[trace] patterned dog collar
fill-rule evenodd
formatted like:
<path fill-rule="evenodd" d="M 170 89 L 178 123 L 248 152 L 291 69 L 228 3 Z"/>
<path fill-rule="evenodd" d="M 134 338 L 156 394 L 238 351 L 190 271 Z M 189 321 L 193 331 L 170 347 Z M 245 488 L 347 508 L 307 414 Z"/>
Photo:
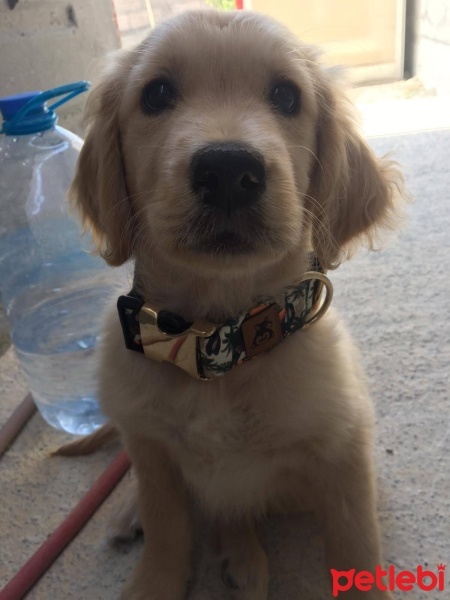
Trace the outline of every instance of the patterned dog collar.
<path fill-rule="evenodd" d="M 332 284 L 320 268 L 317 258 L 313 257 L 310 270 L 304 274 L 300 281 L 286 289 L 282 295 L 283 299 L 280 303 L 272 299 L 264 299 L 255 307 L 244 313 L 217 326 L 205 320 L 187 322 L 180 316 L 174 313 L 156 309 L 147 303 L 133 290 L 126 296 L 120 296 L 117 305 L 126 348 L 145 354 L 151 360 L 172 362 L 195 378 L 206 380 L 225 375 L 233 368 L 246 362 L 271 349 L 291 334 L 316 322 L 324 315 L 330 304 L 333 292 Z M 324 287 L 327 293 L 320 304 L 321 293 Z"/>

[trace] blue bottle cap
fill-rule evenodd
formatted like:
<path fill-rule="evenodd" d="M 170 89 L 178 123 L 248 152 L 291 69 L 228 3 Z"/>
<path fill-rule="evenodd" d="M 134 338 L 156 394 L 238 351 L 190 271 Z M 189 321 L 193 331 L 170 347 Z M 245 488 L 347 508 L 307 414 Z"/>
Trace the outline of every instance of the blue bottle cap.
<path fill-rule="evenodd" d="M 75 96 L 87 90 L 90 86 L 89 82 L 84 81 L 80 81 L 52 89 L 45 92 L 33 91 L 5 97 L 0 99 L 0 111 L 4 120 L 0 132 L 9 135 L 27 135 L 44 131 L 50 129 L 56 124 L 58 117 L 54 109 L 73 98 Z M 46 101 L 57 96 L 64 96 L 62 98 L 48 107 Z"/>
<path fill-rule="evenodd" d="M 0 100 L 0 108 L 4 121 L 2 131 L 8 135 L 25 135 L 44 131 L 53 127 L 57 120 L 57 116 L 55 112 L 49 109 L 44 102 L 35 104 L 33 108 L 31 109 L 17 122 L 14 119 L 17 113 L 26 106 L 29 101 L 39 96 L 41 92 L 38 91 L 34 92 L 27 92 L 2 98 Z"/>

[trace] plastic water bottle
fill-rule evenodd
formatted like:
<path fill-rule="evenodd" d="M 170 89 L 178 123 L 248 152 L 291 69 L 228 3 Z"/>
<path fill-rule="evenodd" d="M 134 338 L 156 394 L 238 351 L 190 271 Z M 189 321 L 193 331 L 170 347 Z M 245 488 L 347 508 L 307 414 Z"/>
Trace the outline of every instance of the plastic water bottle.
<path fill-rule="evenodd" d="M 106 302 L 117 286 L 118 274 L 101 259 L 90 254 L 91 240 L 88 235 L 82 238 L 77 218 L 69 214 L 66 195 L 83 141 L 78 136 L 56 125 L 57 119 L 55 108 L 88 88 L 87 82 L 79 82 L 41 93 L 32 92 L 0 99 L 0 110 L 4 118 L 0 139 L 0 295 L 9 323 L 11 338 L 37 407 L 44 418 L 50 425 L 68 432 L 82 434 L 90 433 L 104 422 L 96 398 L 96 348 L 99 338 L 101 316 Z M 62 97 L 50 107 L 45 102 L 55 97 Z"/>

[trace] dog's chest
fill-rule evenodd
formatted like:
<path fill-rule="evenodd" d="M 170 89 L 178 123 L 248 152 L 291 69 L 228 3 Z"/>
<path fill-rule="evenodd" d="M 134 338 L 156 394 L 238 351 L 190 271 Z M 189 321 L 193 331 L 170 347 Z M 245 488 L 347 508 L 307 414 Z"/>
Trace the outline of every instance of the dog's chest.
<path fill-rule="evenodd" d="M 301 437 L 301 424 L 299 418 L 289 410 L 289 403 L 294 404 L 294 399 L 284 399 L 271 398 L 270 403 L 255 385 L 241 388 L 238 401 L 227 388 L 220 388 L 220 393 L 214 396 L 208 384 L 202 384 L 200 391 L 194 386 L 185 388 L 183 397 L 179 398 L 177 404 L 160 404 L 154 415 L 154 431 L 169 450 L 181 470 L 186 481 L 212 510 L 243 509 L 266 501 L 273 490 L 275 481 L 281 472 L 300 467 L 301 459 L 298 454 L 294 457 L 292 450 Z"/>

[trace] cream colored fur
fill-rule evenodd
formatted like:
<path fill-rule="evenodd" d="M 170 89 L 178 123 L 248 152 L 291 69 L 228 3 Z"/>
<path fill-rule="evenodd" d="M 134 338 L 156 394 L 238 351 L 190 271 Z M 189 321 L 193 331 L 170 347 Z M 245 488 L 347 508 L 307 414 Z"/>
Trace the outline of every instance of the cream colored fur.
<path fill-rule="evenodd" d="M 307 253 L 312 245 L 326 268 L 337 264 L 359 243 L 372 244 L 377 227 L 391 225 L 394 214 L 394 192 L 400 188 L 401 177 L 388 161 L 375 158 L 355 127 L 348 104 L 331 75 L 322 68 L 316 50 L 297 41 L 279 24 L 254 13 L 218 13 L 210 11 L 184 14 L 160 26 L 134 52 L 122 51 L 112 59 L 105 76 L 89 98 L 88 115 L 91 122 L 70 195 L 97 239 L 99 250 L 112 266 L 134 257 L 144 299 L 189 318 L 204 317 L 218 323 L 251 307 L 259 296 L 275 295 L 300 278 L 307 267 Z M 323 524 L 328 568 L 373 570 L 381 562 L 372 458 L 373 413 L 357 351 L 333 309 L 312 328 L 295 333 L 274 349 L 222 377 L 206 383 L 193 379 L 170 363 L 159 364 L 125 348 L 117 314 L 113 309 L 106 320 L 100 375 L 100 394 L 103 410 L 118 429 L 138 476 L 140 514 L 145 536 L 144 556 L 121 596 L 127 600 L 183 600 L 189 578 L 192 531 L 190 504 L 193 496 L 216 523 L 221 554 L 226 561 L 224 579 L 233 588 L 230 593 L 238 600 L 263 600 L 267 597 L 268 575 L 267 558 L 258 541 L 254 524 L 268 513 L 313 509 Z M 195 251 L 200 207 L 189 186 L 189 163 L 195 151 L 213 141 L 246 142 L 264 157 L 267 175 L 258 234 L 251 254 L 227 256 Z M 180 93 L 173 108 L 156 116 L 143 113 L 139 98 L 145 83 L 163 75 L 171 79 Z M 301 91 L 301 108 L 297 116 L 278 115 L 268 99 L 270 86 L 280 80 L 293 81 Z M 389 592 L 352 590 L 345 597 L 364 600 L 391 599 Z"/>

